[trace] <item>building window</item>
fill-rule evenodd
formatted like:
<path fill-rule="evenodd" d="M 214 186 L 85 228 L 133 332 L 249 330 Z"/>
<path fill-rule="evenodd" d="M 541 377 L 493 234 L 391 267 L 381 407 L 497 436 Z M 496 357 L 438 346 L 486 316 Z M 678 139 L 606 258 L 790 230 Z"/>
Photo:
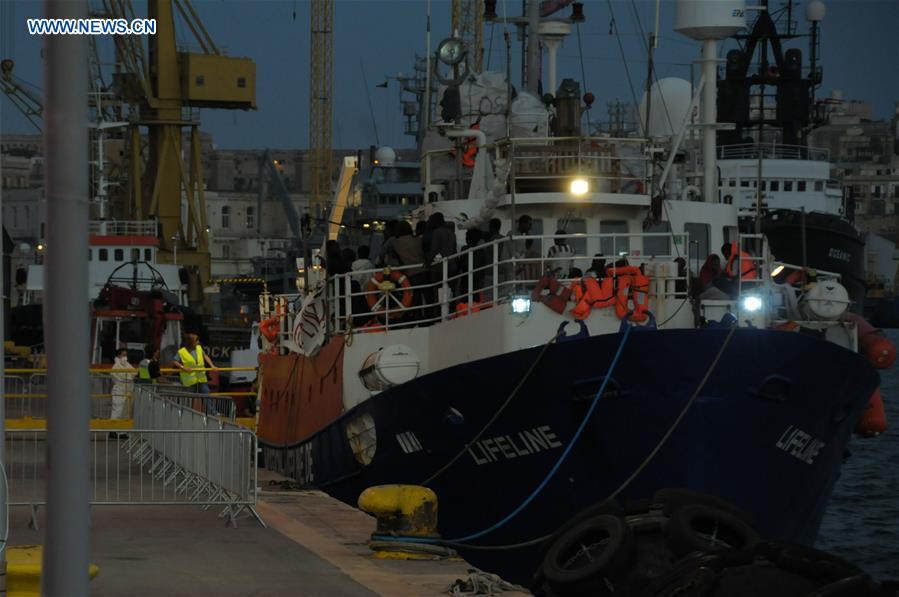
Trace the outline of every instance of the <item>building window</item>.
<path fill-rule="evenodd" d="M 246 208 L 246 226 L 249 230 L 255 227 L 255 208 L 251 206 Z"/>
<path fill-rule="evenodd" d="M 749 181 L 747 180 L 741 180 L 740 182 L 740 186 L 743 188 L 748 188 L 749 186 Z"/>
<path fill-rule="evenodd" d="M 814 184 L 814 190 L 817 192 L 822 192 L 824 189 L 824 182 L 822 181 L 816 181 Z"/>
<path fill-rule="evenodd" d="M 728 181 L 728 186 L 731 187 L 736 187 L 736 181 L 735 179 L 731 179 L 729 180 Z"/>
<path fill-rule="evenodd" d="M 660 222 L 644 224 L 644 233 L 651 234 L 665 233 L 665 236 L 650 236 L 644 237 L 643 244 L 643 254 L 651 256 L 666 256 L 670 254 L 670 223 L 666 221 L 658 221 Z"/>
<path fill-rule="evenodd" d="M 145 249 L 144 252 L 144 260 L 148 262 L 152 262 L 152 249 Z"/>
<path fill-rule="evenodd" d="M 779 191 L 780 189 L 780 181 L 776 180 L 772 180 L 771 182 L 770 180 L 770 191 L 774 192 L 775 191 Z"/>
<path fill-rule="evenodd" d="M 203 75 L 197 75 L 195 79 L 195 82 L 196 86 L 204 86 L 205 80 Z"/>
<path fill-rule="evenodd" d="M 565 230 L 567 234 L 583 235 L 587 232 L 585 219 L 571 219 L 563 226 L 558 227 Z M 568 244 L 576 255 L 582 256 L 587 255 L 587 240 L 585 237 L 567 238 Z M 532 228 L 532 234 L 534 233 Z"/>
<path fill-rule="evenodd" d="M 224 229 L 230 229 L 230 211 L 231 211 L 229 206 L 223 206 L 221 212 L 221 227 Z"/>
<path fill-rule="evenodd" d="M 784 181 L 784 191 L 787 192 L 792 192 L 793 190 L 793 181 L 791 180 L 786 180 L 788 181 Z"/>
<path fill-rule="evenodd" d="M 807 185 L 806 181 L 802 180 L 797 182 L 797 191 L 800 192 L 806 192 Z"/>
<path fill-rule="evenodd" d="M 125 261 L 124 260 L 124 253 L 123 249 L 115 249 L 114 252 L 114 261 L 119 262 Z"/>
<path fill-rule="evenodd" d="M 140 261 L 140 256 L 141 252 L 139 248 L 132 248 L 131 251 L 131 261 Z"/>
<path fill-rule="evenodd" d="M 105 249 L 99 249 L 99 261 L 104 262 L 108 261 L 108 249 L 103 248 Z"/>
<path fill-rule="evenodd" d="M 238 77 L 237 80 L 237 87 L 240 88 L 245 88 L 246 86 L 246 79 L 243 77 Z"/>
<path fill-rule="evenodd" d="M 629 254 L 629 237 L 623 237 L 601 238 L 600 243 L 600 252 L 605 256 L 617 256 Z M 600 234 L 613 234 L 628 233 L 628 225 L 626 221 L 604 220 L 600 222 Z"/>
<path fill-rule="evenodd" d="M 223 259 L 229 259 L 231 258 L 230 249 L 230 245 L 228 244 L 223 244 L 222 246 L 222 250 L 221 254 Z"/>

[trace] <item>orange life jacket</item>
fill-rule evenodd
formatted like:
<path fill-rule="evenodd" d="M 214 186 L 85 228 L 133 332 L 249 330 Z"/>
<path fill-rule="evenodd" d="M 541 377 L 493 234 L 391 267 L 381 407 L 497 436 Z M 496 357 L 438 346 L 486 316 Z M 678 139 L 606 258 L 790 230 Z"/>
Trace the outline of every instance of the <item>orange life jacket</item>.
<path fill-rule="evenodd" d="M 571 310 L 572 315 L 578 320 L 583 320 L 589 317 L 591 309 L 596 308 L 597 309 L 612 306 L 616 301 L 614 294 L 614 281 L 609 277 L 604 278 L 600 281 L 592 277 L 586 277 L 581 280 L 579 284 L 575 287 L 574 293 L 578 301 L 577 305 Z"/>
<path fill-rule="evenodd" d="M 738 249 L 736 242 L 730 242 L 731 251 L 726 264 L 725 271 L 726 275 L 730 277 L 734 277 L 734 270 L 733 265 L 739 255 L 740 265 L 741 279 L 746 280 L 752 280 L 757 279 L 758 275 L 753 261 L 751 261 L 751 256 L 748 252 Z"/>

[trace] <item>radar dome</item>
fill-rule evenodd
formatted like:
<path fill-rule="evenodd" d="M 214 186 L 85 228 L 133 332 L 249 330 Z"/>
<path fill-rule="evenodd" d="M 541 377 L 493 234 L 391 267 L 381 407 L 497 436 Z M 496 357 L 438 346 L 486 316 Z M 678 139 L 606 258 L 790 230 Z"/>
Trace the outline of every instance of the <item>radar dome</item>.
<path fill-rule="evenodd" d="M 394 165 L 396 161 L 396 152 L 391 147 L 383 146 L 378 149 L 375 153 L 375 162 L 379 165 L 387 167 L 390 167 Z"/>
<path fill-rule="evenodd" d="M 692 101 L 692 88 L 690 82 L 680 78 L 672 77 L 658 80 L 651 88 L 649 92 L 651 98 L 650 115 L 648 130 L 648 137 L 662 137 L 675 135 L 687 117 Z M 645 92 L 638 107 L 640 129 L 641 131 L 646 123 L 646 113 L 647 95 Z"/>
<path fill-rule="evenodd" d="M 822 0 L 811 0 L 806 6 L 806 19 L 811 22 L 822 22 L 826 14 L 826 6 Z"/>
<path fill-rule="evenodd" d="M 723 40 L 737 33 L 746 27 L 746 5 L 745 0 L 677 0 L 675 7 L 675 31 L 697 40 Z"/>

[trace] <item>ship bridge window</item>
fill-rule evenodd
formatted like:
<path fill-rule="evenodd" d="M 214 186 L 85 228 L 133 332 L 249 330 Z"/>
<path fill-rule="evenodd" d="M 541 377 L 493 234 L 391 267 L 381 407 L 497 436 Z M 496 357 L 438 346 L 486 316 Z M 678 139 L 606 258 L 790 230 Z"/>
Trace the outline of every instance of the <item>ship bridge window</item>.
<path fill-rule="evenodd" d="M 797 191 L 800 192 L 806 192 L 807 185 L 806 181 L 802 180 L 801 180 L 797 182 Z"/>
<path fill-rule="evenodd" d="M 148 262 L 152 262 L 152 249 L 145 249 L 144 252 L 144 260 Z"/>
<path fill-rule="evenodd" d="M 786 180 L 783 185 L 785 193 L 786 192 L 792 192 L 793 190 L 793 181 L 791 180 Z"/>
<path fill-rule="evenodd" d="M 780 181 L 778 180 L 773 180 L 771 181 L 770 182 L 770 191 L 779 191 L 780 189 Z"/>
<path fill-rule="evenodd" d="M 102 248 L 104 249 L 99 249 L 98 253 L 99 261 L 104 262 L 108 261 L 108 249 Z"/>
<path fill-rule="evenodd" d="M 701 265 L 705 260 L 709 254 L 710 246 L 710 225 L 702 223 L 684 223 L 684 229 L 685 233 L 689 234 L 689 240 L 690 244 L 688 253 L 691 261 L 691 269 L 694 271 L 699 271 Z"/>
<path fill-rule="evenodd" d="M 600 238 L 600 252 L 605 256 L 616 256 L 629 253 L 629 237 L 625 236 L 623 237 L 616 236 L 616 237 Z M 629 233 L 627 221 L 604 220 L 600 222 L 600 234 L 625 234 Z"/>
<path fill-rule="evenodd" d="M 115 249 L 114 252 L 114 261 L 120 262 L 124 261 L 124 253 L 123 249 Z"/>
<path fill-rule="evenodd" d="M 559 229 L 564 229 L 568 235 L 581 235 L 586 234 L 586 220 L 582 219 L 576 219 L 564 220 L 560 219 L 557 224 Z M 575 255 L 582 256 L 587 255 L 587 239 L 582 236 L 576 236 L 578 237 L 568 238 L 568 243 Z M 534 234 L 534 228 L 532 227 L 532 234 Z"/>
<path fill-rule="evenodd" d="M 643 244 L 643 254 L 653 256 L 665 256 L 670 255 L 670 230 L 671 232 L 670 223 L 665 221 L 644 224 L 644 233 L 650 234 L 653 233 L 669 233 L 664 236 L 654 236 L 644 237 Z"/>

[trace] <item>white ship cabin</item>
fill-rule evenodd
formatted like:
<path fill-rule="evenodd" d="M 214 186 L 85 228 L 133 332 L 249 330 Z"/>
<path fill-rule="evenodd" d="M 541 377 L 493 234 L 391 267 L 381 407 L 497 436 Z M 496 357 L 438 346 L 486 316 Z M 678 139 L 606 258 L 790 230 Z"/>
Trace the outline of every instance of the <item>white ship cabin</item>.
<path fill-rule="evenodd" d="M 830 178 L 829 151 L 801 146 L 766 143 L 722 146 L 718 148 L 718 162 L 720 185 L 720 195 L 723 201 L 736 203 L 740 216 L 754 216 L 756 212 L 756 200 L 759 181 L 759 157 L 761 157 L 761 182 L 762 210 L 784 209 L 797 211 L 818 212 L 842 216 L 844 212 L 842 191 L 838 183 Z"/>
<path fill-rule="evenodd" d="M 137 290 L 150 290 L 164 283 L 165 288 L 177 298 L 180 305 L 185 303 L 187 288 L 180 278 L 178 265 L 156 263 L 159 241 L 156 221 L 91 221 L 89 225 L 89 246 L 87 258 L 89 266 L 89 301 L 95 300 L 112 276 L 123 281 L 130 278 L 129 285 L 134 284 Z M 43 291 L 44 278 L 43 265 L 29 265 L 27 280 L 28 302 L 40 304 Z M 139 272 L 135 278 L 131 265 L 140 262 Z"/>
<path fill-rule="evenodd" d="M 594 137 L 504 139 L 480 149 L 477 163 L 461 182 L 440 175 L 439 161 L 450 159 L 444 150 L 431 151 L 422 156 L 426 205 L 414 214 L 417 220 L 439 211 L 456 232 L 457 251 L 427 268 L 417 265 L 334 276 L 326 281 L 327 292 L 315 297 L 279 297 L 261 304 L 261 314 L 281 323 L 277 344 L 282 351 L 311 352 L 326 334 L 348 338 L 344 355 L 344 402 L 348 409 L 379 390 L 359 374 L 384 347 L 401 346 L 400 354 L 421 374 L 465 362 L 547 343 L 563 326 L 570 335 L 582 328 L 571 311 L 578 304 L 573 296 L 554 301 L 534 294 L 535 287 L 551 272 L 555 283 L 572 290 L 588 276 L 595 276 L 594 263 L 604 260 L 606 268 L 622 262 L 645 273 L 644 295 L 632 297 L 648 306 L 658 328 L 694 328 L 696 319 L 689 297 L 689 283 L 709 253 L 719 253 L 722 244 L 737 239 L 737 215 L 734 203 L 675 200 L 664 200 L 656 210 L 658 221 L 652 221 L 650 148 L 643 140 Z M 623 314 L 611 302 L 593 307 L 581 321 L 591 336 L 619 330 Z M 501 220 L 501 237 L 463 249 L 468 228 L 486 230 L 492 217 Z M 732 300 L 716 306 L 715 317 L 731 309 L 743 320 L 756 315 L 742 312 L 739 301 Z M 627 273 L 600 268 L 600 275 L 620 289 Z M 572 251 L 561 257 L 550 257 L 550 248 L 563 238 Z M 515 222 L 524 214 L 532 217 L 532 227 L 525 235 L 515 230 Z M 310 325 L 320 316 L 321 326 Z M 652 324 L 647 315 L 640 323 Z"/>

